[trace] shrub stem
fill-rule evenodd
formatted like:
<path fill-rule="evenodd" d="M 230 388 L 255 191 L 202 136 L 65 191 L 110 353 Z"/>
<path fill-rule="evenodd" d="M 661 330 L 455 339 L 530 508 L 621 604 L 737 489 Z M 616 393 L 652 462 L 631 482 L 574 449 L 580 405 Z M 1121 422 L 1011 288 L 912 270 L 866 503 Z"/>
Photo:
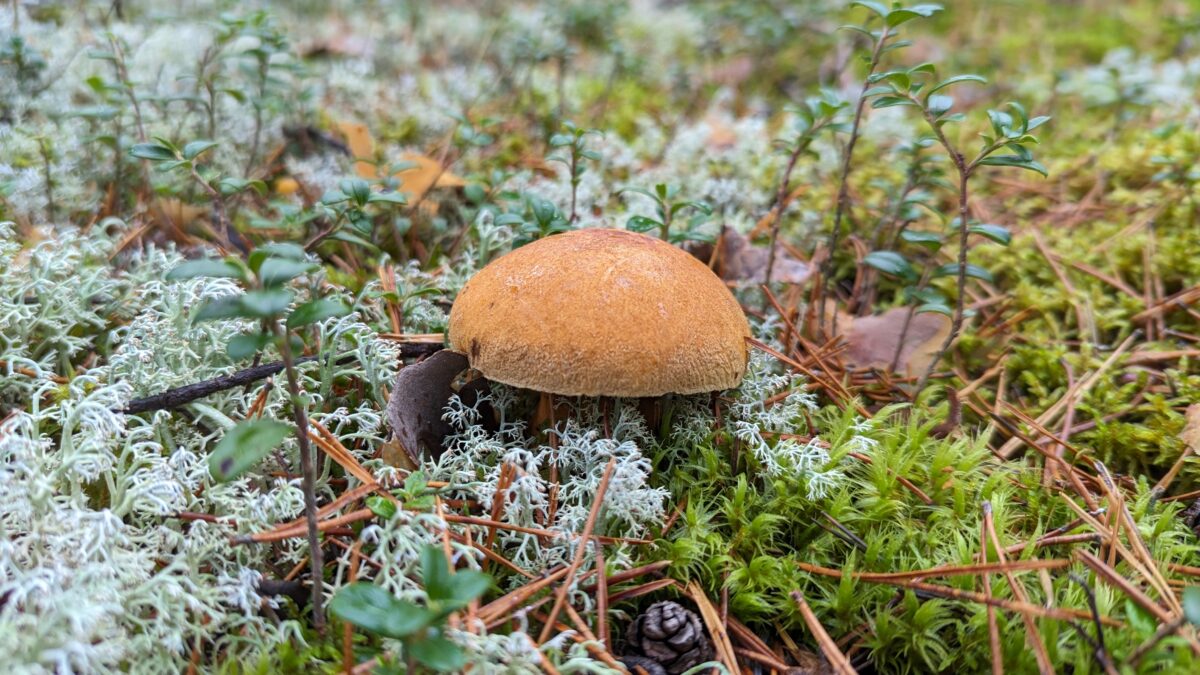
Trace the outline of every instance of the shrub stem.
<path fill-rule="evenodd" d="M 287 334 L 276 320 L 273 326 L 273 331 L 278 342 L 287 378 L 287 383 L 292 405 L 294 423 L 296 427 L 303 478 L 302 483 L 305 505 L 308 541 L 310 547 L 312 608 L 314 628 L 320 633 L 324 634 L 325 622 L 323 606 L 323 559 L 320 539 L 315 491 L 316 472 L 309 441 L 307 414 L 301 396 L 297 373 Z"/>

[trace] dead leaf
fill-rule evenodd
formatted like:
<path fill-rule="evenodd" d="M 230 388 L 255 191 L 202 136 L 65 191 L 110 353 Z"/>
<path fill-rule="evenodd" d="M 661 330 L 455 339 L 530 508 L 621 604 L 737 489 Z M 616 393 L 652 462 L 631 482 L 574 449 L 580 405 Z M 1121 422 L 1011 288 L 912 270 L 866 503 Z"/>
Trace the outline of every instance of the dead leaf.
<path fill-rule="evenodd" d="M 727 123 L 713 117 L 709 117 L 706 121 L 709 128 L 708 145 L 713 149 L 720 150 L 732 148 L 736 144 L 737 136 L 733 128 Z"/>
<path fill-rule="evenodd" d="M 1200 404 L 1190 404 L 1185 413 L 1186 420 L 1186 424 L 1184 429 L 1180 435 L 1181 440 L 1190 448 L 1192 452 L 1200 454 Z"/>
<path fill-rule="evenodd" d="M 406 366 L 400 370 L 388 403 L 387 416 L 393 437 L 414 464 L 420 465 L 421 458 L 441 456 L 443 438 L 453 430 L 442 418 L 443 410 L 454 391 L 452 385 L 458 375 L 469 367 L 467 356 L 448 350 L 441 350 L 420 362 Z"/>
<path fill-rule="evenodd" d="M 466 406 L 475 406 L 490 390 L 490 382 L 471 369 L 465 355 L 449 350 L 440 350 L 422 361 L 404 367 L 399 373 L 387 406 L 387 419 L 392 432 L 392 440 L 383 447 L 385 460 L 396 466 L 419 466 L 423 459 L 439 457 L 444 450 L 444 438 L 454 430 L 442 418 L 445 406 L 453 394 L 457 394 Z M 485 429 L 496 431 L 495 416 L 489 405 L 478 406 L 482 416 L 480 423 Z"/>
<path fill-rule="evenodd" d="M 346 140 L 352 157 L 356 158 L 355 167 L 356 172 L 361 178 L 374 179 L 378 177 L 378 170 L 374 163 L 375 155 L 375 147 L 374 140 L 367 126 L 363 124 L 348 122 L 338 122 L 337 127 Z"/>
<path fill-rule="evenodd" d="M 466 186 L 465 180 L 443 168 L 437 160 L 418 153 L 406 152 L 401 154 L 401 160 L 412 165 L 399 171 L 394 175 L 401 180 L 399 191 L 410 194 L 413 198 L 419 198 L 433 188 L 453 188 Z M 345 138 L 351 154 L 356 159 L 355 168 L 359 176 L 366 179 L 374 179 L 379 177 L 379 168 L 374 164 L 375 156 L 375 141 L 366 125 L 352 122 L 338 122 L 337 128 Z"/>
<path fill-rule="evenodd" d="M 721 239 L 720 268 L 722 278 L 728 281 L 743 281 L 758 284 L 765 283 L 770 252 L 767 247 L 753 245 L 748 238 L 735 230 L 726 228 Z M 809 279 L 813 272 L 812 266 L 791 256 L 780 245 L 775 252 L 775 262 L 772 272 L 772 281 L 799 284 L 803 283 Z"/>
<path fill-rule="evenodd" d="M 195 221 L 206 215 L 207 209 L 185 203 L 178 199 L 172 198 L 160 198 L 153 202 L 152 209 L 159 218 L 164 219 L 169 226 L 182 230 Z"/>
<path fill-rule="evenodd" d="M 465 186 L 465 180 L 458 176 L 442 168 L 437 161 L 424 155 L 406 152 L 401 155 L 401 160 L 416 165 L 399 171 L 395 174 L 401 181 L 399 190 L 410 194 L 416 197 L 420 197 L 433 187 L 440 188 L 452 188 Z"/>
<path fill-rule="evenodd" d="M 938 353 L 951 328 L 951 319 L 944 315 L 930 312 L 914 314 L 905 333 L 904 324 L 909 308 L 898 306 L 879 315 L 855 318 L 844 315 L 838 316 L 838 323 L 844 332 L 847 341 L 846 362 L 862 368 L 890 369 L 903 332 L 904 340 L 897 363 L 897 371 L 912 376 L 923 374 Z"/>
<path fill-rule="evenodd" d="M 299 190 L 299 183 L 293 178 L 287 177 L 283 177 L 276 180 L 274 186 L 277 193 L 285 196 L 293 194 Z"/>

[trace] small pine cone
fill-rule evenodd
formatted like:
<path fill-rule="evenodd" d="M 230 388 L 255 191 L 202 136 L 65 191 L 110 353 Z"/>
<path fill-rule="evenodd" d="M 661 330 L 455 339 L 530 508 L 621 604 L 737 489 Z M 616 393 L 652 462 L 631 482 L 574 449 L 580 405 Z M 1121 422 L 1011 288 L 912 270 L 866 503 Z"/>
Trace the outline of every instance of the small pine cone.
<path fill-rule="evenodd" d="M 661 601 L 652 605 L 635 620 L 625 631 L 629 650 L 658 662 L 669 675 L 679 675 L 694 666 L 709 660 L 712 654 L 712 647 L 700 619 L 695 613 L 672 601 Z"/>

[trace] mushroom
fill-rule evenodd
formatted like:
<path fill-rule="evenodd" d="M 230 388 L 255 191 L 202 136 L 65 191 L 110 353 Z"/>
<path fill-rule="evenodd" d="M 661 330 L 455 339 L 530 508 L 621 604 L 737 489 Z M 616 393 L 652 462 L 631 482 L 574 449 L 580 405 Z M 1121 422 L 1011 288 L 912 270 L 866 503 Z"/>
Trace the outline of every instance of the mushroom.
<path fill-rule="evenodd" d="M 554 235 L 519 248 L 487 265 L 469 280 L 450 309 L 449 350 L 402 369 L 393 388 L 387 414 L 396 445 L 393 462 L 418 467 L 422 457 L 439 456 L 449 427 L 441 421 L 441 412 L 452 392 L 475 398 L 491 380 L 542 394 L 531 426 L 556 418 L 554 395 L 641 398 L 639 408 L 649 421 L 657 417 L 663 394 L 693 394 L 737 387 L 746 370 L 748 323 L 739 305 L 723 282 L 704 264 L 686 252 L 655 238 L 622 230 L 588 229 Z M 467 366 L 484 375 L 464 388 L 456 385 Z"/>
<path fill-rule="evenodd" d="M 583 229 L 550 236 L 510 252 L 487 265 L 469 280 L 451 308 L 448 331 L 451 348 L 466 355 L 471 366 L 492 381 L 545 393 L 571 396 L 658 397 L 668 393 L 691 394 L 737 387 L 746 370 L 748 323 L 740 306 L 724 283 L 698 259 L 662 240 L 629 231 L 609 229 Z"/>

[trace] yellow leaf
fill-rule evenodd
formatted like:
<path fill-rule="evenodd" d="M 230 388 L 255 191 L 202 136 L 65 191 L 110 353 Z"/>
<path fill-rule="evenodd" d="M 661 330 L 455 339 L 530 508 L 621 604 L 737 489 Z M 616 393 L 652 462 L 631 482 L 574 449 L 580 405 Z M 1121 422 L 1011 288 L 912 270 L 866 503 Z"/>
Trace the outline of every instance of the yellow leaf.
<path fill-rule="evenodd" d="M 395 176 L 401 180 L 400 191 L 407 193 L 414 198 L 420 198 L 432 188 L 450 188 L 461 187 L 465 185 L 464 179 L 444 169 L 437 160 L 418 153 L 406 152 L 401 155 L 401 161 L 414 165 L 396 172 Z M 366 125 L 352 122 L 339 122 L 336 127 L 345 138 L 352 155 L 356 160 L 355 169 L 359 176 L 366 179 L 374 179 L 379 177 L 378 167 L 374 165 L 375 155 L 375 141 Z"/>
<path fill-rule="evenodd" d="M 281 195 L 290 195 L 296 193 L 299 189 L 299 184 L 295 179 L 288 177 L 283 177 L 275 181 L 275 191 Z"/>
<path fill-rule="evenodd" d="M 356 172 L 361 178 L 373 179 L 378 177 L 378 168 L 374 165 L 375 153 L 375 144 L 369 130 L 365 124 L 346 122 L 339 122 L 337 125 L 338 129 L 345 138 L 351 154 L 356 159 L 355 166 Z"/>
<path fill-rule="evenodd" d="M 399 190 L 418 198 L 423 195 L 433 187 L 442 188 L 462 187 L 466 182 L 460 177 L 442 168 L 436 160 L 421 154 L 413 153 L 403 153 L 400 160 L 416 165 L 397 172 L 395 176 L 401 180 Z"/>

